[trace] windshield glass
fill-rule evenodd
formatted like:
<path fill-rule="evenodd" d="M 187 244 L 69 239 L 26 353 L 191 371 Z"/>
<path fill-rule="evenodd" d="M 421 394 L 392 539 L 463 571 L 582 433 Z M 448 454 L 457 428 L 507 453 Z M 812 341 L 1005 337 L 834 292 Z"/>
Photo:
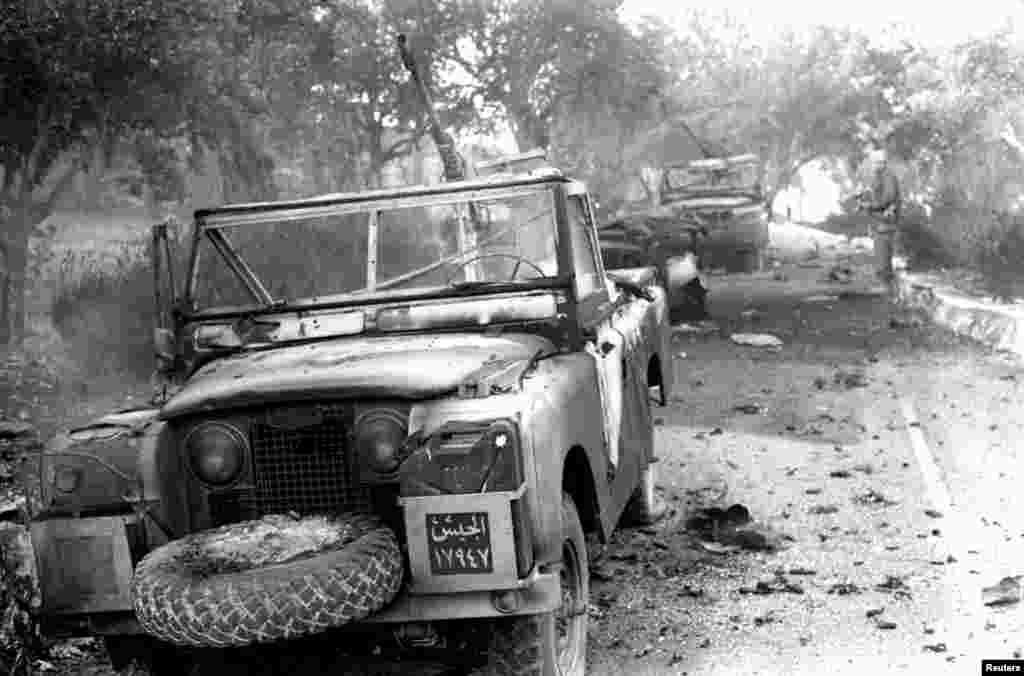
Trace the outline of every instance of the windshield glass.
<path fill-rule="evenodd" d="M 665 174 L 665 184 L 670 191 L 727 191 L 756 192 L 759 180 L 759 169 L 757 164 L 749 162 L 735 164 L 724 162 L 719 166 L 707 166 L 691 165 L 667 168 Z"/>
<path fill-rule="evenodd" d="M 472 201 L 453 193 L 430 196 L 406 196 L 396 199 L 325 206 L 299 206 L 234 215 L 225 213 L 208 217 L 196 264 L 194 296 L 196 310 L 266 303 L 248 291 L 244 273 L 234 269 L 232 261 L 244 263 L 272 300 L 288 302 L 356 297 L 397 291 L 444 289 L 470 284 L 513 281 L 520 283 L 557 276 L 554 204 L 550 185 L 475 191 Z M 221 236 L 235 254 L 218 251 Z"/>

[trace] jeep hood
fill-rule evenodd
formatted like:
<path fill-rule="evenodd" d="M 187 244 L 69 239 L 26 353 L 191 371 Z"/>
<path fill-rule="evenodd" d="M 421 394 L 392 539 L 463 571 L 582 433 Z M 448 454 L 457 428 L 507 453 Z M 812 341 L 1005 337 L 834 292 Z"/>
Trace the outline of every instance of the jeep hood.
<path fill-rule="evenodd" d="M 348 398 L 394 398 L 427 399 L 454 393 L 462 386 L 471 386 L 486 382 L 486 393 L 509 390 L 538 354 L 555 352 L 553 344 L 543 338 L 528 334 L 510 334 L 499 336 L 460 333 L 428 336 L 396 336 L 349 338 L 236 353 L 205 365 L 161 408 L 160 417 L 165 420 L 191 414 L 237 407 L 291 401 Z"/>

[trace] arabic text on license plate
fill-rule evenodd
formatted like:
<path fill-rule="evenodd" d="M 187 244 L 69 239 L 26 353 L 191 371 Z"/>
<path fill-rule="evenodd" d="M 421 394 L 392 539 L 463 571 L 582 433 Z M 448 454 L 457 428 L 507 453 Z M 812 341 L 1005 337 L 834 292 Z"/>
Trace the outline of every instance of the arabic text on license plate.
<path fill-rule="evenodd" d="M 488 516 L 484 511 L 473 513 L 456 513 L 426 514 L 428 550 L 432 575 L 442 575 L 465 573 L 493 573 L 493 556 L 490 542 Z"/>

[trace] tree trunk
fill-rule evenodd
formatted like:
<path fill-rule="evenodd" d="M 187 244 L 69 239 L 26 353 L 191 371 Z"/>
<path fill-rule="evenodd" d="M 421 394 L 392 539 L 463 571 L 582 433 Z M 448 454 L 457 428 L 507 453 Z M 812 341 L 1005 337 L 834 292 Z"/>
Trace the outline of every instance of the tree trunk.
<path fill-rule="evenodd" d="M 0 283 L 0 311 L 3 315 L 0 319 L 0 336 L 8 346 L 14 347 L 20 344 L 25 335 L 26 315 L 25 299 L 26 295 L 26 280 L 28 268 L 28 256 L 29 236 L 34 225 L 31 208 L 23 204 L 12 206 L 7 212 L 3 230 L 6 234 L 4 241 L 4 249 L 6 268 Z"/>

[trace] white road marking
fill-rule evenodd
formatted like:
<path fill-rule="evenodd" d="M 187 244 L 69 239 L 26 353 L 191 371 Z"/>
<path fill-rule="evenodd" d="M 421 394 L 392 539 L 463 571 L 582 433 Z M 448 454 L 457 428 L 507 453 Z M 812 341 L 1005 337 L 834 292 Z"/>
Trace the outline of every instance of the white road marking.
<path fill-rule="evenodd" d="M 984 607 L 982 603 L 982 584 L 978 576 L 970 574 L 972 539 L 968 515 L 954 508 L 947 485 L 943 480 L 933 452 L 928 445 L 915 409 L 909 400 L 901 398 L 900 402 L 909 438 L 927 490 L 929 500 L 934 508 L 943 514 L 942 540 L 938 550 L 944 555 L 953 555 L 957 561 L 946 568 L 950 571 L 949 580 L 954 598 L 959 597 L 960 604 L 950 608 L 950 637 L 956 639 L 957 645 L 950 647 L 958 652 L 968 650 L 986 650 L 979 643 L 984 637 Z"/>
<path fill-rule="evenodd" d="M 901 399 L 902 412 L 907 426 L 907 431 L 933 507 L 945 514 L 952 514 L 952 505 L 946 485 L 941 479 L 939 469 L 924 436 L 919 419 L 912 404 L 907 399 Z"/>

